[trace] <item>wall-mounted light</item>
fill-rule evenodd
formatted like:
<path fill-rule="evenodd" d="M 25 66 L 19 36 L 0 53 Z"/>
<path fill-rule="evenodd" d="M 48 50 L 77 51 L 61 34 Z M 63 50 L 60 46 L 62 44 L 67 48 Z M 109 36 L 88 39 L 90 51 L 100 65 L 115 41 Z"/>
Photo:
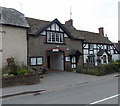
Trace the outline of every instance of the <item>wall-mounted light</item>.
<path fill-rule="evenodd" d="M 69 48 L 66 49 L 69 50 Z"/>
<path fill-rule="evenodd" d="M 58 48 L 59 48 L 59 45 L 55 46 Z"/>

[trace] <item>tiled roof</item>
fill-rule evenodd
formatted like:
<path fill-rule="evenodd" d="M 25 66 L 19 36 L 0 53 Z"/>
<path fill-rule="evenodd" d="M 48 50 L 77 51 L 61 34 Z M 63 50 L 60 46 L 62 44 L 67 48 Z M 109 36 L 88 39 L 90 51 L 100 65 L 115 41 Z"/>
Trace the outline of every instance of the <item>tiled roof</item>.
<path fill-rule="evenodd" d="M 84 36 L 81 36 L 79 31 L 77 30 L 72 26 L 63 24 L 63 26 L 71 35 L 74 39 L 80 39 L 84 40 Z"/>
<path fill-rule="evenodd" d="M 98 43 L 109 44 L 113 44 L 108 38 L 103 36 L 98 33 L 91 32 L 78 30 L 80 31 L 79 32 L 80 36 L 84 37 L 85 41 L 83 42 L 92 43 Z"/>
<path fill-rule="evenodd" d="M 35 33 L 39 30 L 41 30 L 45 27 L 51 23 L 49 21 L 45 21 L 37 19 L 30 18 L 26 17 L 26 19 L 30 27 L 28 31 L 29 34 L 34 35 L 35 35 Z"/>
<path fill-rule="evenodd" d="M 23 14 L 14 9 L 10 8 L 0 7 L 0 24 L 9 25 L 23 27 L 27 27 L 28 29 L 29 26 Z"/>
<path fill-rule="evenodd" d="M 120 54 L 120 43 L 115 43 L 116 47 Z"/>
<path fill-rule="evenodd" d="M 76 29 L 72 26 L 67 25 L 65 24 L 61 24 L 64 29 L 65 27 L 65 29 L 70 35 L 71 36 L 75 39 L 85 40 L 84 41 L 84 42 L 91 43 L 97 43 L 110 44 L 114 44 L 109 40 L 108 39 L 108 38 L 103 36 L 98 33 L 96 33 L 85 31 L 78 30 Z M 28 32 L 28 33 L 32 35 L 36 35 L 34 34 L 39 30 L 41 30 L 45 27 L 49 25 L 50 25 L 51 22 L 50 21 L 46 21 L 37 19 L 30 18 L 26 18 L 28 22 L 29 26 L 30 24 L 30 28 Z"/>

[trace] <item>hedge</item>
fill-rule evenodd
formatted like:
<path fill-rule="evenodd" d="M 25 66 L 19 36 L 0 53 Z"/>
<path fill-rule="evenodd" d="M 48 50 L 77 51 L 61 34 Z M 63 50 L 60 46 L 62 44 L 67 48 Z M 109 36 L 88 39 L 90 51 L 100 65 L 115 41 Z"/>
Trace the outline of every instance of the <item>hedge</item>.
<path fill-rule="evenodd" d="M 90 68 L 84 67 L 78 67 L 76 70 L 76 72 L 81 73 L 93 75 L 99 76 L 108 74 L 118 72 L 120 72 L 120 62 L 111 62 L 113 63 L 106 64 L 99 67 Z"/>

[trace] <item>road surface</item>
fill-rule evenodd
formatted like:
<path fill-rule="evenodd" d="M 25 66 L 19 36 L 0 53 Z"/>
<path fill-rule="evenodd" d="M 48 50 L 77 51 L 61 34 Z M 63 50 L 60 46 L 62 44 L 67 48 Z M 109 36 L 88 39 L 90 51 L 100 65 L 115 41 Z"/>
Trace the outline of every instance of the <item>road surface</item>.
<path fill-rule="evenodd" d="M 115 77 L 110 79 L 97 81 L 89 83 L 78 85 L 68 87 L 54 90 L 49 91 L 38 94 L 32 94 L 19 96 L 7 98 L 3 99 L 3 104 L 92 104 L 118 104 L 118 97 L 120 101 L 120 96 L 118 92 L 118 77 Z"/>

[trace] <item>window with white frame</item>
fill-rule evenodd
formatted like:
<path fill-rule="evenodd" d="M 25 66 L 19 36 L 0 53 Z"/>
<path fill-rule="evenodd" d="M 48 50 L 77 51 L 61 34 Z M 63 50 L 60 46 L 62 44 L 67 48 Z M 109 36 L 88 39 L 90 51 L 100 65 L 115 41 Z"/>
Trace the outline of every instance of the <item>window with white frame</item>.
<path fill-rule="evenodd" d="M 88 59 L 89 63 L 94 63 L 95 61 L 95 56 L 94 55 L 90 55 L 89 57 L 88 55 Z"/>
<path fill-rule="evenodd" d="M 47 32 L 47 42 L 52 43 L 63 43 L 63 33 L 53 32 Z"/>
<path fill-rule="evenodd" d="M 76 69 L 77 65 L 76 67 L 76 57 L 74 57 L 76 56 L 72 57 L 72 69 Z"/>
<path fill-rule="evenodd" d="M 93 44 L 89 44 L 89 49 L 92 50 L 93 50 Z"/>

